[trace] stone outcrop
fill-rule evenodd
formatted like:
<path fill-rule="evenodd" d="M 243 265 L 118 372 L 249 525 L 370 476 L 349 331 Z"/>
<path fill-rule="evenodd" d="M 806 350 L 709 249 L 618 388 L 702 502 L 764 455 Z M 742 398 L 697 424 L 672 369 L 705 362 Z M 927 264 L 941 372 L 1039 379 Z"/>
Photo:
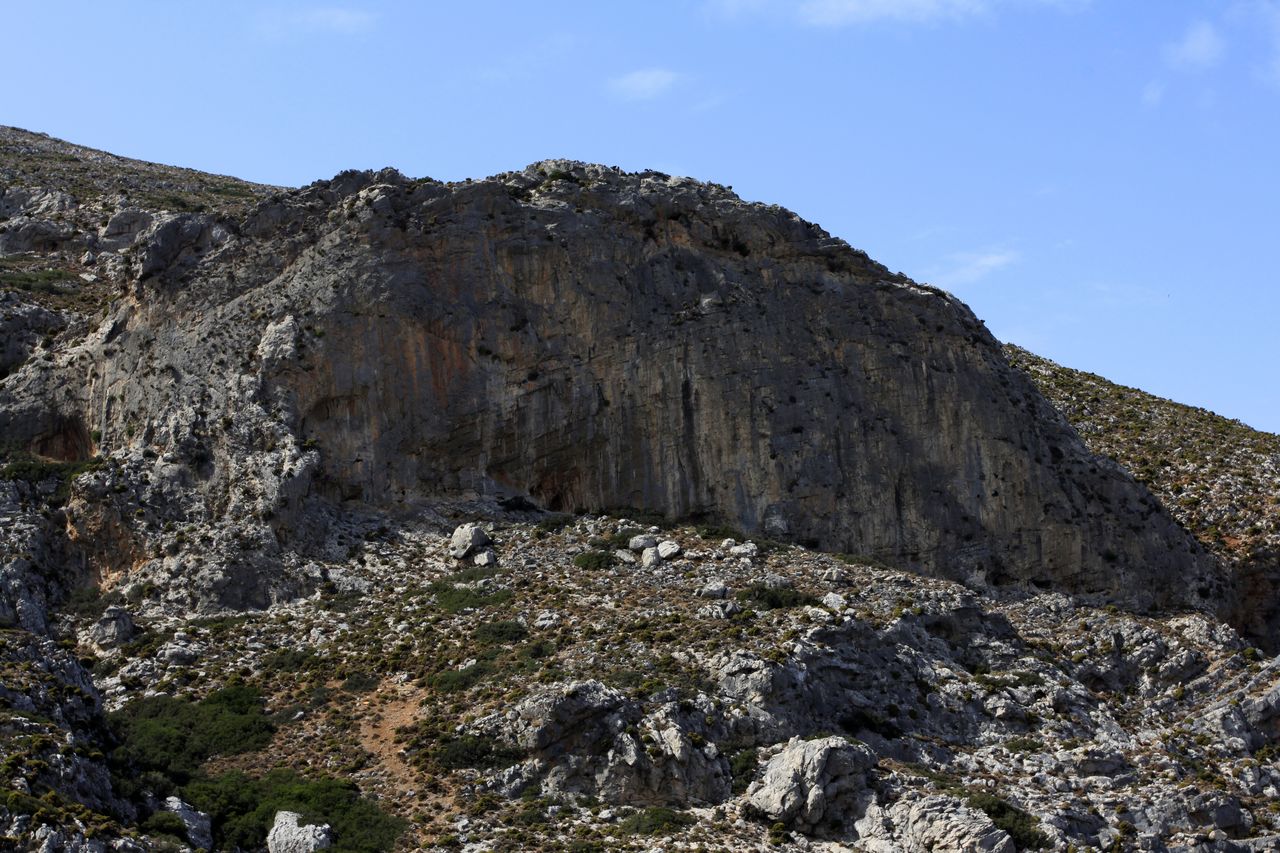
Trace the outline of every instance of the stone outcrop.
<path fill-rule="evenodd" d="M 675 703 L 663 703 L 645 715 L 634 702 L 596 680 L 548 686 L 516 704 L 511 710 L 478 720 L 472 728 L 511 744 L 530 756 L 522 765 L 499 775 L 495 785 L 511 795 L 537 781 L 543 790 L 559 795 L 588 794 L 609 802 L 633 804 L 720 803 L 730 795 L 730 781 L 727 763 L 715 746 L 707 743 L 708 719 L 713 707 L 707 697 L 700 697 L 685 710 Z"/>

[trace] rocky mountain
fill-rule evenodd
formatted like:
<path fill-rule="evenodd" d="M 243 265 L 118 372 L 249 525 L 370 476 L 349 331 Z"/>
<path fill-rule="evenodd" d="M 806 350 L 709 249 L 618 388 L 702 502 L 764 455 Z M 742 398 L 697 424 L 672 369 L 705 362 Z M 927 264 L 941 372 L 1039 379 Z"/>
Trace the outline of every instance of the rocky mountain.
<path fill-rule="evenodd" d="M 1280 632 L 1280 511 L 1280 436 L 1256 431 L 1235 420 L 1107 382 L 1098 376 L 1068 369 L 1016 347 L 1005 346 L 1011 363 L 1027 372 L 1044 395 L 1067 417 L 1092 452 L 1116 460 L 1152 491 L 1177 520 L 1220 559 L 1234 577 L 1230 585 L 1237 592 L 1230 620 L 1272 648 Z"/>
<path fill-rule="evenodd" d="M 784 209 L 745 202 L 721 185 L 560 160 L 459 184 L 355 171 L 293 191 L 132 161 L 14 129 L 0 129 L 0 519 L 0 749 L 5 790 L 0 829 L 15 844 L 41 850 L 239 849 L 752 849 L 1272 849 L 1280 686 L 1269 610 L 1245 607 L 1262 583 L 1133 460 L 1154 448 L 1064 403 L 1053 367 L 1001 346 L 955 298 L 895 274 Z M 1180 481 L 1211 507 L 1245 492 L 1261 508 L 1280 491 L 1256 478 L 1227 491 L 1188 447 Z M 1259 544 L 1275 536 L 1274 515 L 1256 511 L 1246 525 Z"/>

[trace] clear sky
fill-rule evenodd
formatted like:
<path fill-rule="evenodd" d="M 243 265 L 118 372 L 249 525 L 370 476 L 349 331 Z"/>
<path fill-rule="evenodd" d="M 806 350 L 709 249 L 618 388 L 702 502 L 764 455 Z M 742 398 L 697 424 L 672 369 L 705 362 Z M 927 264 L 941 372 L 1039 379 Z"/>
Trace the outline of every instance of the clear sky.
<path fill-rule="evenodd" d="M 555 2 L 73 2 L 0 0 L 8 81 L 0 98 L 0 121 L 129 156 L 295 186 L 348 168 L 393 165 L 409 175 L 453 179 L 504 172 L 547 157 L 569 157 L 635 169 L 652 168 L 732 185 L 743 198 L 784 204 L 895 269 L 952 291 L 969 303 L 995 335 L 1073 367 L 1280 432 L 1280 308 L 1275 251 L 1280 248 L 1280 0 L 731 0 Z"/>

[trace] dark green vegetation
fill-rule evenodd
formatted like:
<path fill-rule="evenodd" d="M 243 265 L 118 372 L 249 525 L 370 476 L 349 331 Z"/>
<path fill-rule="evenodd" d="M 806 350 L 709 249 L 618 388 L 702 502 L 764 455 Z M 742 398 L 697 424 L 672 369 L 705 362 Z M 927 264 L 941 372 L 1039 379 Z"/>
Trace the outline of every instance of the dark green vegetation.
<path fill-rule="evenodd" d="M 819 603 L 816 597 L 791 588 L 772 588 L 760 583 L 755 583 L 747 587 L 738 593 L 738 598 L 743 604 L 758 610 L 767 610 L 805 606 L 815 606 Z"/>
<path fill-rule="evenodd" d="M 213 779 L 196 781 L 183 789 L 183 794 L 194 807 L 210 814 L 213 819 L 215 845 L 220 849 L 262 849 L 276 813 L 282 809 L 302 814 L 301 823 L 328 823 L 335 836 L 332 850 L 353 853 L 375 853 L 390 850 L 407 825 L 403 820 L 386 815 L 372 802 L 362 799 L 354 784 L 336 779 L 306 779 L 288 770 L 276 769 L 258 780 L 233 771 Z"/>
<path fill-rule="evenodd" d="M 64 503 L 69 496 L 71 482 L 82 474 L 97 469 L 102 463 L 96 458 L 90 460 L 67 462 L 44 459 L 25 452 L 18 451 L 7 454 L 8 460 L 0 469 L 0 480 L 20 480 L 35 485 L 51 480 L 57 480 L 57 486 L 50 500 L 56 504 Z"/>
<path fill-rule="evenodd" d="M 614 561 L 613 555 L 607 551 L 597 550 L 592 550 L 575 555 L 573 559 L 574 565 L 579 568 L 589 570 L 601 570 L 606 569 L 613 565 Z"/>
<path fill-rule="evenodd" d="M 406 823 L 381 812 L 373 803 L 362 799 L 354 784 L 330 778 L 306 779 L 289 770 L 275 769 L 256 779 L 234 771 L 210 779 L 202 773 L 202 765 L 211 757 L 262 750 L 270 740 L 276 728 L 264 713 L 261 694 L 254 688 L 236 684 L 217 691 L 198 701 L 162 696 L 140 698 L 108 718 L 119 744 L 110 757 L 115 791 L 126 798 L 140 801 L 148 790 L 162 796 L 174 792 L 211 817 L 217 849 L 261 849 L 277 811 L 288 810 L 303 814 L 303 822 L 328 823 L 334 829 L 335 850 L 363 853 L 390 849 Z M 185 840 L 184 827 L 170 815 L 160 812 L 149 815 L 140 826 L 142 830 Z"/>
<path fill-rule="evenodd" d="M 185 784 L 194 776 L 202 763 L 213 756 L 253 751 L 262 748 L 270 741 L 274 728 L 262 711 L 262 696 L 255 689 L 234 685 L 215 692 L 199 702 L 165 696 L 147 697 L 136 701 L 110 716 L 109 721 L 122 743 L 113 756 L 114 763 L 122 770 L 137 769 L 161 775 L 175 784 Z M 127 783 L 127 772 L 121 779 Z"/>
<path fill-rule="evenodd" d="M 465 735 L 442 740 L 432 752 L 432 756 L 439 765 L 447 769 L 507 767 L 520 761 L 524 756 L 522 751 L 499 743 L 490 738 L 471 735 Z"/>
<path fill-rule="evenodd" d="M 730 767 L 732 778 L 732 790 L 735 795 L 745 793 L 755 776 L 758 765 L 758 749 L 753 747 L 740 750 L 732 755 L 730 762 Z"/>
<path fill-rule="evenodd" d="M 14 128 L 6 128 L 0 151 L 0 169 L 13 184 L 35 186 L 67 192 L 82 204 L 120 193 L 126 195 L 126 204 L 177 211 L 209 210 L 237 216 L 276 188 L 244 182 L 238 179 L 120 157 Z"/>
<path fill-rule="evenodd" d="M 65 294 L 68 290 L 60 284 L 76 279 L 73 272 L 63 269 L 14 269 L 11 263 L 0 262 L 0 289 L 15 289 L 29 292 L 59 295 Z"/>
<path fill-rule="evenodd" d="M 511 597 L 511 591 L 503 589 L 490 592 L 484 590 L 479 582 L 497 576 L 500 570 L 494 568 L 480 568 L 476 567 L 462 570 L 430 584 L 428 591 L 435 596 L 437 605 L 447 613 L 455 614 L 465 610 L 473 610 L 506 603 Z"/>
<path fill-rule="evenodd" d="M 1039 823 L 1036 818 L 1006 801 L 986 792 L 975 792 L 967 797 L 969 805 L 986 813 L 997 827 L 1007 832 L 1019 850 L 1034 850 L 1045 849 L 1051 846 L 1051 840 L 1038 828 Z"/>
<path fill-rule="evenodd" d="M 690 815 L 665 807 L 651 807 L 634 813 L 623 820 L 620 827 L 624 833 L 634 835 L 666 835 L 673 834 L 693 825 L 697 821 Z"/>

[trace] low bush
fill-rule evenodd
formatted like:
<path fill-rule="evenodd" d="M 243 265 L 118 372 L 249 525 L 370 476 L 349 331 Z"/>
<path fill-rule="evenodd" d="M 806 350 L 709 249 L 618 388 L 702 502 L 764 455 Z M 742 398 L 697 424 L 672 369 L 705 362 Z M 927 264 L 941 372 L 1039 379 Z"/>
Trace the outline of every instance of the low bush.
<path fill-rule="evenodd" d="M 608 568 L 613 565 L 615 559 L 612 553 L 601 550 L 593 550 L 577 554 L 573 559 L 573 563 L 576 567 L 587 570 L 600 570 Z"/>
<path fill-rule="evenodd" d="M 215 844 L 219 849 L 264 849 L 266 837 L 278 811 L 287 810 L 302 814 L 301 823 L 328 823 L 333 830 L 334 843 L 330 850 L 348 853 L 376 853 L 392 849 L 397 839 L 407 827 L 406 822 L 382 812 L 373 802 L 361 798 L 358 789 L 350 782 L 331 778 L 307 779 L 290 770 L 276 769 L 256 780 L 234 771 L 211 779 L 194 782 L 183 789 L 184 798 L 199 810 L 209 813 L 212 819 Z"/>
<path fill-rule="evenodd" d="M 759 610 L 766 610 L 807 606 L 817 606 L 818 600 L 814 596 L 789 588 L 772 588 L 760 583 L 756 583 L 749 586 L 738 593 L 738 599 L 747 605 Z"/>
<path fill-rule="evenodd" d="M 692 825 L 697 821 L 690 815 L 665 807 L 650 807 L 634 813 L 623 820 L 620 825 L 621 830 L 626 834 L 643 835 L 674 834 Z"/>
<path fill-rule="evenodd" d="M 486 645 L 506 645 L 518 642 L 528 637 L 528 632 L 524 625 L 515 620 L 503 620 L 499 621 L 484 623 L 477 627 L 475 633 L 476 640 Z"/>
<path fill-rule="evenodd" d="M 380 680 L 376 674 L 361 671 L 348 675 L 341 685 L 342 689 L 350 693 L 366 693 L 371 691 L 378 687 Z"/>
<path fill-rule="evenodd" d="M 510 599 L 513 594 L 508 590 L 499 590 L 492 593 L 487 593 L 465 587 L 459 587 L 448 581 L 438 581 L 430 585 L 430 590 L 435 596 L 437 605 L 446 612 L 453 614 L 469 609 L 480 609 L 484 607 L 504 603 Z"/>
<path fill-rule="evenodd" d="M 1034 850 L 1045 849 L 1051 846 L 1051 842 L 1047 835 L 1039 830 L 1038 821 L 1034 816 L 987 792 L 975 792 L 966 797 L 969 804 L 987 814 L 998 828 L 1007 832 L 1019 850 Z"/>
<path fill-rule="evenodd" d="M 432 756 L 440 766 L 449 769 L 473 768 L 482 769 L 505 767 L 515 764 L 523 758 L 523 753 L 519 750 L 499 743 L 491 738 L 472 735 L 464 735 L 442 741 L 432 752 Z"/>
<path fill-rule="evenodd" d="M 202 763 L 215 755 L 234 754 L 262 749 L 270 740 L 275 728 L 263 713 L 261 695 L 255 690 L 241 685 L 219 690 L 199 702 L 165 696 L 146 697 L 133 702 L 109 716 L 109 723 L 121 743 L 111 757 L 123 780 L 136 778 L 132 771 L 155 771 L 176 784 L 185 783 L 195 774 Z"/>
<path fill-rule="evenodd" d="M 758 750 L 754 748 L 747 748 L 734 753 L 730 760 L 730 766 L 732 781 L 732 791 L 735 795 L 745 793 L 747 789 L 754 780 L 758 765 Z"/>
<path fill-rule="evenodd" d="M 143 832 L 149 835 L 155 835 L 168 836 L 180 842 L 188 842 L 186 825 L 178 815 L 172 812 L 158 811 L 150 816 L 138 826 Z"/>
<path fill-rule="evenodd" d="M 435 673 L 428 679 L 430 686 L 439 691 L 447 693 L 460 692 L 473 686 L 492 672 L 492 665 L 485 661 L 481 661 L 460 670 L 446 670 Z"/>

